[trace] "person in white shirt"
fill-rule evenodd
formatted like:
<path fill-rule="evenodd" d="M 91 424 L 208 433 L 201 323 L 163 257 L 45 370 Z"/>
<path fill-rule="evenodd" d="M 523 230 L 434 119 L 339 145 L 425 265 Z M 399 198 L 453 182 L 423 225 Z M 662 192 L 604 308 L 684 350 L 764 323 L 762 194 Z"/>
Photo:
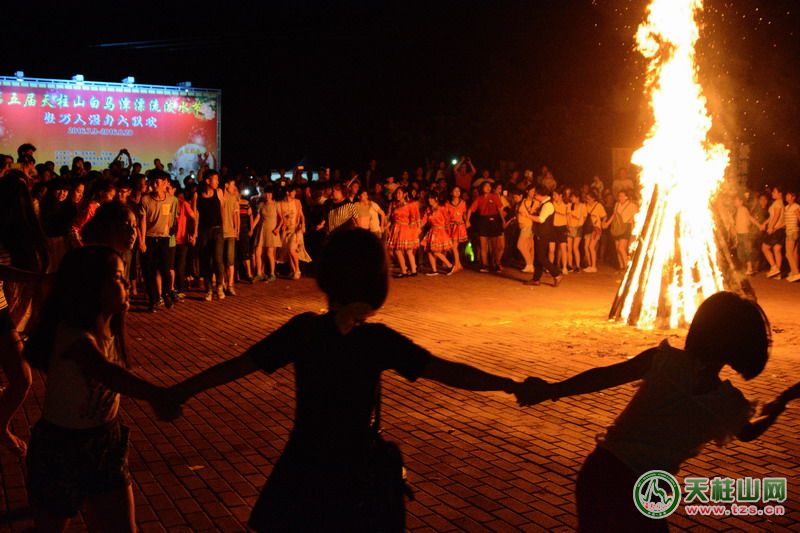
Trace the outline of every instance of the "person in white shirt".
<path fill-rule="evenodd" d="M 614 239 L 618 262 L 619 269 L 623 271 L 627 268 L 629 258 L 628 253 L 629 244 L 632 234 L 634 216 L 638 211 L 638 206 L 630 200 L 627 190 L 620 190 L 617 194 L 618 200 L 614 207 L 613 214 L 603 226 L 605 228 L 611 227 L 611 234 Z"/>
<path fill-rule="evenodd" d="M 553 238 L 555 232 L 553 222 L 554 222 L 555 208 L 551 199 L 549 189 L 543 184 L 535 185 L 535 199 L 539 202 L 540 206 L 537 213 L 532 217 L 534 224 L 534 270 L 532 279 L 525 282 L 526 285 L 538 286 L 545 270 L 553 277 L 553 287 L 557 287 L 560 283 L 563 276 L 560 271 L 549 258 L 549 243 Z"/>

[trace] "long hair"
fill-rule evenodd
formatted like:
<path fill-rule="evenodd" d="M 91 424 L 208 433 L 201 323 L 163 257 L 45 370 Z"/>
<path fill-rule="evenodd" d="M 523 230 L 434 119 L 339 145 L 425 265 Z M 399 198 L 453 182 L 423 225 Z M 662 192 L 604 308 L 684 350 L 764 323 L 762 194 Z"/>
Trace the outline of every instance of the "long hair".
<path fill-rule="evenodd" d="M 104 204 L 97 208 L 93 218 L 86 223 L 81 230 L 81 235 L 83 242 L 93 244 L 109 244 L 131 218 L 132 211 L 128 206 L 116 201 L 112 201 Z"/>
<path fill-rule="evenodd" d="M 63 323 L 81 330 L 90 330 L 94 328 L 98 316 L 102 313 L 104 289 L 113 275 L 114 259 L 121 257 L 115 250 L 107 246 L 91 245 L 69 251 L 64 257 L 57 272 L 53 286 L 43 305 L 39 322 L 33 332 L 25 349 L 25 356 L 32 366 L 46 372 L 53 350 L 56 335 L 59 325 Z M 117 352 L 126 367 L 127 365 L 127 348 L 125 340 L 125 311 L 112 316 L 111 327 Z"/>
<path fill-rule="evenodd" d="M 9 171 L 5 176 L 0 177 L 0 241 L 9 253 L 11 257 L 11 264 L 15 267 L 31 271 L 42 272 L 46 270 L 48 262 L 46 239 L 39 220 L 35 213 L 30 193 L 26 182 L 24 173 L 17 169 Z"/>

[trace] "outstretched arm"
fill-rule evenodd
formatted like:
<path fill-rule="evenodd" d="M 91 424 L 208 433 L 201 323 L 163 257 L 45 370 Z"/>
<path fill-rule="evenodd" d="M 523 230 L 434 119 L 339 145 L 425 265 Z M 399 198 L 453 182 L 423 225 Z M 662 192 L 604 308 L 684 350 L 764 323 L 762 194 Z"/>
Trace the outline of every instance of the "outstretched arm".
<path fill-rule="evenodd" d="M 783 408 L 777 409 L 773 408 L 770 413 L 764 416 L 760 416 L 754 420 L 748 422 L 737 435 L 738 439 L 744 442 L 749 442 L 761 436 L 777 419 Z"/>
<path fill-rule="evenodd" d="M 223 362 L 209 368 L 186 380 L 173 388 L 181 404 L 191 397 L 204 391 L 236 380 L 257 371 L 259 367 L 252 355 L 253 351 L 267 340 L 264 339 L 242 354 L 232 359 Z"/>
<path fill-rule="evenodd" d="M 469 365 L 446 360 L 433 356 L 420 376 L 456 388 L 475 391 L 501 391 L 511 393 L 516 392 L 521 384 L 510 378 L 501 377 L 478 369 Z"/>
<path fill-rule="evenodd" d="M 784 410 L 788 402 L 800 398 L 800 381 L 781 393 L 776 399 L 762 407 L 761 414 L 759 418 L 749 422 L 740 432 L 737 436 L 738 439 L 747 442 L 754 440 L 761 435 L 776 421 L 778 417 Z"/>
<path fill-rule="evenodd" d="M 611 388 L 643 378 L 651 365 L 656 349 L 649 349 L 627 361 L 609 366 L 590 369 L 573 377 L 557 383 L 547 384 L 538 378 L 528 378 L 518 396 L 518 402 L 522 405 L 531 405 L 547 399 L 556 400 L 563 397 L 589 393 Z"/>
<path fill-rule="evenodd" d="M 591 369 L 561 382 L 550 384 L 550 397 L 555 400 L 562 397 L 589 393 L 611 388 L 643 378 L 646 373 L 650 368 L 656 349 L 648 349 L 628 361 L 608 366 Z"/>

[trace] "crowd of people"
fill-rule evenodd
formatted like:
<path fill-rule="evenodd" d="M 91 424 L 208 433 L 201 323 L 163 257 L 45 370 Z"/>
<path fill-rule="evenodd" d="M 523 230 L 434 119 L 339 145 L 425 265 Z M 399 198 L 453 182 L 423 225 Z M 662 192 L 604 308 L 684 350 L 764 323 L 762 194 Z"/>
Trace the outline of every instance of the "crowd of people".
<path fill-rule="evenodd" d="M 187 177 L 172 176 L 156 159 L 153 169 L 143 175 L 124 149 L 109 167 L 97 172 L 79 158 L 56 174 L 51 163 L 35 165 L 33 145 L 22 145 L 16 162 L 4 155 L 0 181 L 0 355 L 8 386 L 0 398 L 0 444 L 27 458 L 27 488 L 38 529 L 59 532 L 84 507 L 91 530 L 135 531 L 135 507 L 127 456 L 129 430 L 118 417 L 120 393 L 149 402 L 160 419 L 174 420 L 191 397 L 260 369 L 271 372 L 292 363 L 298 376 L 298 410 L 290 439 L 250 517 L 255 530 L 402 530 L 402 515 L 378 512 L 385 481 L 374 476 L 375 454 L 388 449 L 378 436 L 372 414 L 378 412 L 380 372 L 391 368 L 411 381 L 424 377 L 449 386 L 478 391 L 496 390 L 514 394 L 521 406 L 596 391 L 643 378 L 645 382 L 582 468 L 577 481 L 578 520 L 586 530 L 607 530 L 615 524 L 654 526 L 633 509 L 629 490 L 640 473 L 655 468 L 674 472 L 710 440 L 757 439 L 777 418 L 787 402 L 800 395 L 798 385 L 787 390 L 753 419 L 743 394 L 717 375 L 726 364 L 749 380 L 762 372 L 767 361 L 771 329 L 759 305 L 728 292 L 714 295 L 698 308 L 683 351 L 664 343 L 625 362 L 586 372 L 557 384 L 534 378 L 521 382 L 441 359 L 384 325 L 363 324 L 387 299 L 391 254 L 396 278 L 417 276 L 421 258 L 428 259 L 428 275 L 456 274 L 476 255 L 479 272 L 499 272 L 513 264 L 533 277 L 525 283 L 537 286 L 546 271 L 556 287 L 567 272 L 597 272 L 600 250 L 607 240 L 615 268 L 625 269 L 637 206 L 634 180 L 622 172 L 608 188 L 599 177 L 580 187 L 560 186 L 550 170 L 480 174 L 467 157 L 454 165 L 438 164 L 384 179 L 373 160 L 366 171 L 336 181 L 327 171 L 319 182 L 307 183 L 300 173 L 274 182 L 207 168 Z M 242 354 L 171 388 L 155 386 L 128 371 L 124 324 L 130 296 L 141 288 L 151 312 L 181 302 L 189 285 L 202 285 L 207 301 L 236 295 L 235 283 L 299 278 L 309 262 L 328 301 L 329 313 L 298 315 Z M 797 203 L 776 186 L 768 209 L 763 195 L 756 198 L 767 214 L 749 211 L 745 197 L 737 197 L 730 230 L 736 237 L 736 254 L 751 274 L 758 268 L 751 237 L 763 230 L 762 252 L 771 278 L 780 277 L 784 244 L 789 264 L 789 281 L 797 281 Z M 28 444 L 11 432 L 9 422 L 26 396 L 32 380 L 30 365 L 47 373 L 45 402 Z M 695 396 L 713 394 L 716 408 L 697 409 Z M 34 296 L 42 286 L 49 287 L 43 303 Z M 515 242 L 518 256 L 508 252 L 507 241 Z M 653 419 L 673 424 L 666 433 Z"/>

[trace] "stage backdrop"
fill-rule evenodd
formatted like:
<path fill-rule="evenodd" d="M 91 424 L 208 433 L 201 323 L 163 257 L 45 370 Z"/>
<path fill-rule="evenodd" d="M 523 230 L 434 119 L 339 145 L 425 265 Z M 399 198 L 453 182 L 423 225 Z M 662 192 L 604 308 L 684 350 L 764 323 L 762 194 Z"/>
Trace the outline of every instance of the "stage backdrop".
<path fill-rule="evenodd" d="M 145 169 L 153 168 L 153 159 L 160 158 L 163 164 L 172 163 L 176 174 L 180 167 L 187 173 L 198 168 L 198 155 L 206 158 L 209 166 L 216 167 L 220 156 L 220 127 L 221 93 L 216 90 L 158 86 L 53 80 L 0 78 L 0 152 L 16 156 L 18 146 L 29 141 L 38 149 L 34 155 L 38 163 L 53 160 L 57 167 L 71 164 L 73 157 L 79 156 L 92 163 L 95 169 L 105 168 L 116 156 L 121 148 L 127 148 L 135 162 L 140 162 Z"/>

